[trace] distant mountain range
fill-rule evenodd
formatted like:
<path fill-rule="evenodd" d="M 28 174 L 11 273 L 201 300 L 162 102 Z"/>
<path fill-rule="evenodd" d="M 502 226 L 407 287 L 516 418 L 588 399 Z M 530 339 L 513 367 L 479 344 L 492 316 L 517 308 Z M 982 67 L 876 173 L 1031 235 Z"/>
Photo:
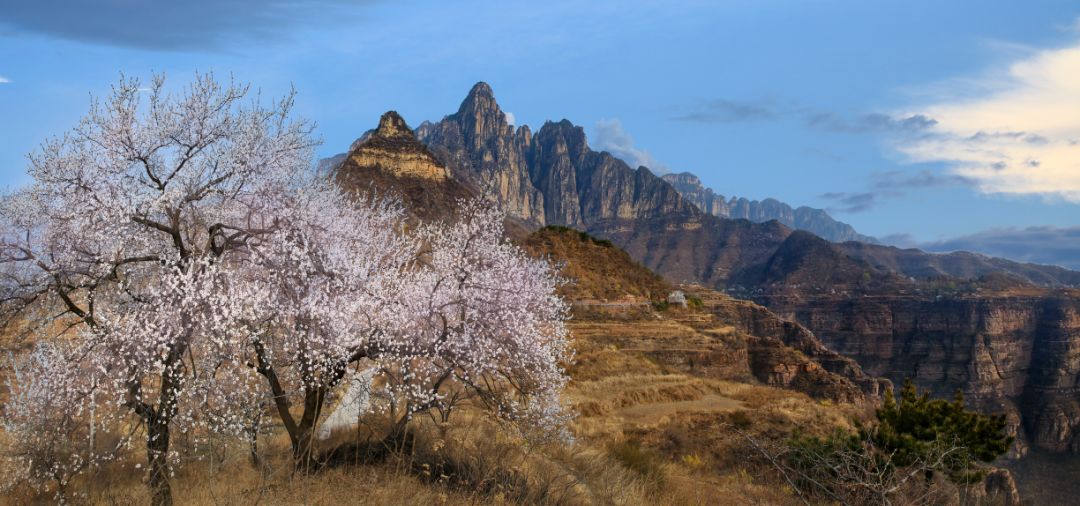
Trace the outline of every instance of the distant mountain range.
<path fill-rule="evenodd" d="M 471 89 L 456 112 L 437 122 L 424 121 L 414 132 L 433 158 L 449 170 L 450 179 L 473 193 L 491 197 L 526 227 L 561 225 L 577 228 L 614 241 L 654 270 L 677 282 L 689 281 L 727 290 L 756 289 L 769 283 L 768 264 L 795 227 L 835 241 L 862 237 L 848 225 L 835 221 L 823 211 L 806 208 L 795 209 L 771 198 L 757 203 L 740 199 L 727 200 L 702 187 L 698 178 L 684 173 L 659 177 L 643 166 L 635 169 L 609 153 L 591 150 L 583 128 L 565 120 L 547 122 L 534 134 L 528 125 L 510 126 L 489 85 L 481 81 Z M 853 271 L 887 274 L 922 279 L 946 275 L 966 279 L 1000 272 L 1040 286 L 1080 286 L 1080 273 L 1058 267 L 1014 262 L 965 252 L 937 254 L 848 240 L 819 250 L 834 251 L 852 262 L 844 264 Z M 328 171 L 348 161 L 345 153 L 320 162 L 321 170 Z M 349 148 L 352 154 L 373 134 L 369 130 Z M 725 219 L 723 213 L 733 214 L 746 219 Z"/>
<path fill-rule="evenodd" d="M 876 238 L 857 233 L 851 225 L 834 220 L 825 210 L 803 206 L 796 208 L 770 197 L 761 201 L 735 197 L 727 198 L 703 186 L 698 176 L 688 172 L 666 174 L 661 177 L 701 210 L 719 217 L 735 219 L 745 219 L 758 223 L 776 220 L 790 228 L 807 231 L 833 242 L 857 241 L 873 244 L 880 243 Z"/>

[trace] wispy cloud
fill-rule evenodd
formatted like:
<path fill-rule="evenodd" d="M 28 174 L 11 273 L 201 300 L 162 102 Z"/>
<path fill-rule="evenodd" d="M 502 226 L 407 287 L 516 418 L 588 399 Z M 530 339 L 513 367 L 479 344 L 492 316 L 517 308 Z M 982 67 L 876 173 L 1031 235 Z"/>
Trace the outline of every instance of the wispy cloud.
<path fill-rule="evenodd" d="M 923 133 L 937 124 L 935 119 L 924 114 L 912 114 L 897 116 L 880 112 L 842 112 L 826 110 L 789 100 L 768 99 L 754 100 L 740 100 L 721 98 L 700 102 L 671 119 L 678 121 L 719 124 L 767 121 L 801 121 L 806 128 L 837 133 L 857 134 L 876 133 L 899 133 L 912 135 Z"/>
<path fill-rule="evenodd" d="M 613 155 L 623 160 L 629 165 L 634 168 L 641 166 L 647 167 L 656 174 L 663 174 L 669 172 L 669 168 L 655 158 L 646 150 L 636 147 L 633 138 L 626 132 L 618 119 L 598 121 L 595 126 L 592 144 L 594 148 L 609 152 Z"/>
<path fill-rule="evenodd" d="M 772 120 L 788 114 L 788 110 L 772 101 L 745 101 L 726 99 L 714 99 L 702 102 L 685 113 L 674 117 L 675 120 L 702 123 L 730 123 L 747 121 Z"/>
<path fill-rule="evenodd" d="M 915 162 L 945 162 L 953 174 L 971 182 L 983 192 L 1054 197 L 1080 203 L 1080 43 L 1069 47 L 1039 51 L 1019 58 L 1006 67 L 987 73 L 984 77 L 959 80 L 935 87 L 938 98 L 912 109 L 937 122 L 928 129 L 929 135 L 894 140 L 895 148 Z"/>
<path fill-rule="evenodd" d="M 875 189 L 898 191 L 905 189 L 922 189 L 935 187 L 956 186 L 974 186 L 977 182 L 964 176 L 948 173 L 942 173 L 923 169 L 916 171 L 907 171 L 893 170 L 876 173 L 872 175 Z"/>
<path fill-rule="evenodd" d="M 5 84 L 14 82 L 11 79 L 4 76 L 0 75 L 0 84 Z"/>
<path fill-rule="evenodd" d="M 872 173 L 870 177 L 870 183 L 864 191 L 840 192 L 828 192 L 818 196 L 833 203 L 826 208 L 832 213 L 857 213 L 866 211 L 890 201 L 903 197 L 912 191 L 954 186 L 974 186 L 976 182 L 963 176 L 923 169 L 914 171 L 891 170 Z"/>
<path fill-rule="evenodd" d="M 819 196 L 834 203 L 827 207 L 827 211 L 835 213 L 857 213 L 869 210 L 880 203 L 881 194 L 877 192 L 827 192 Z"/>
<path fill-rule="evenodd" d="M 844 133 L 880 133 L 884 132 L 905 133 L 918 133 L 926 130 L 936 125 L 937 120 L 922 114 L 915 114 L 902 117 L 896 117 L 882 113 L 867 113 L 851 118 L 828 112 L 817 112 L 806 115 L 806 123 L 810 128 L 821 129 Z"/>
<path fill-rule="evenodd" d="M 349 0 L 305 0 L 293 2 L 266 2 L 258 0 L 193 0 L 182 2 L 136 2 L 124 0 L 84 1 L 71 2 L 64 0 L 4 1 L 4 14 L 0 21 L 0 33 L 34 33 L 71 40 L 145 49 L 166 50 L 201 50 L 222 48 L 238 37 L 263 41 L 288 40 L 286 27 L 314 23 L 318 14 L 335 7 L 351 7 Z M 334 15 L 324 18 L 340 20 L 349 17 L 346 9 L 336 9 Z"/>

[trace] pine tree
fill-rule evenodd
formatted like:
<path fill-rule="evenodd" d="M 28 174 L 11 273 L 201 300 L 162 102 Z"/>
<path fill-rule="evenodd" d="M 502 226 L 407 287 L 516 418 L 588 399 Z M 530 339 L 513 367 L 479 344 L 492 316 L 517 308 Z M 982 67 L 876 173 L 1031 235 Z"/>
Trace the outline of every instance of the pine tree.
<path fill-rule="evenodd" d="M 924 459 L 936 448 L 945 446 L 960 448 L 943 459 L 941 470 L 955 483 L 968 483 L 981 479 L 984 473 L 977 462 L 991 462 L 1008 450 L 1014 438 L 1005 434 L 1005 415 L 985 415 L 965 409 L 962 392 L 957 391 L 953 400 L 931 400 L 928 393 L 919 394 L 909 379 L 901 390 L 899 400 L 890 390 L 881 408 L 877 410 L 878 424 L 871 435 L 876 447 L 892 455 L 893 464 L 903 467 Z"/>

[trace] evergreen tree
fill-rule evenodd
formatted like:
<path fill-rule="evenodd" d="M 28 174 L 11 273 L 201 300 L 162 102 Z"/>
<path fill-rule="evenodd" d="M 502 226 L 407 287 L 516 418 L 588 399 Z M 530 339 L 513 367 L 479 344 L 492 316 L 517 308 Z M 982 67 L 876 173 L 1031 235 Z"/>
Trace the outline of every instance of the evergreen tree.
<path fill-rule="evenodd" d="M 894 465 L 904 467 L 932 453 L 932 448 L 945 446 L 958 447 L 959 451 L 951 453 L 944 459 L 941 470 L 953 481 L 959 483 L 968 483 L 982 478 L 983 474 L 977 465 L 978 461 L 991 462 L 1008 450 L 1013 438 L 1005 434 L 1005 415 L 985 415 L 965 409 L 962 393 L 958 391 L 952 401 L 940 399 L 931 400 L 928 393 L 919 394 L 909 379 L 901 390 L 898 400 L 891 391 L 886 395 L 883 406 L 877 410 L 878 424 L 873 431 L 872 437 L 876 447 L 892 455 Z"/>

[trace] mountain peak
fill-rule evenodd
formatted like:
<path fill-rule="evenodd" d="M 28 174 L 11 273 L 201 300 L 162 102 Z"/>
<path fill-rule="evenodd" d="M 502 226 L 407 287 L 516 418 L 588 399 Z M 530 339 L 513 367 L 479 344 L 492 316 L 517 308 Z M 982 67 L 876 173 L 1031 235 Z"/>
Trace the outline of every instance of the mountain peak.
<path fill-rule="evenodd" d="M 679 184 L 688 185 L 688 189 L 693 190 L 703 186 L 699 177 L 692 173 L 688 172 L 682 172 L 678 173 L 671 173 L 662 175 L 660 178 L 674 185 Z M 676 185 L 677 191 L 679 189 Z M 703 192 L 704 188 L 701 189 Z"/>
<path fill-rule="evenodd" d="M 470 98 L 475 97 L 483 97 L 494 101 L 494 96 L 492 88 L 485 82 L 479 81 L 471 88 L 468 95 Z"/>
<path fill-rule="evenodd" d="M 391 110 L 383 114 L 380 119 L 379 124 L 372 135 L 383 137 L 413 136 L 413 132 L 408 126 L 404 119 L 395 111 Z"/>
<path fill-rule="evenodd" d="M 449 177 L 447 171 L 418 139 L 402 117 L 395 111 L 388 111 L 381 116 L 378 127 L 362 138 L 351 151 L 339 171 L 349 178 L 360 172 L 370 171 L 381 172 L 397 177 L 443 181 Z"/>
<path fill-rule="evenodd" d="M 471 89 L 459 108 L 458 113 L 458 117 L 471 116 L 500 117 L 505 123 L 505 117 L 502 112 L 497 103 L 492 88 L 486 83 L 482 81 L 475 84 Z"/>

